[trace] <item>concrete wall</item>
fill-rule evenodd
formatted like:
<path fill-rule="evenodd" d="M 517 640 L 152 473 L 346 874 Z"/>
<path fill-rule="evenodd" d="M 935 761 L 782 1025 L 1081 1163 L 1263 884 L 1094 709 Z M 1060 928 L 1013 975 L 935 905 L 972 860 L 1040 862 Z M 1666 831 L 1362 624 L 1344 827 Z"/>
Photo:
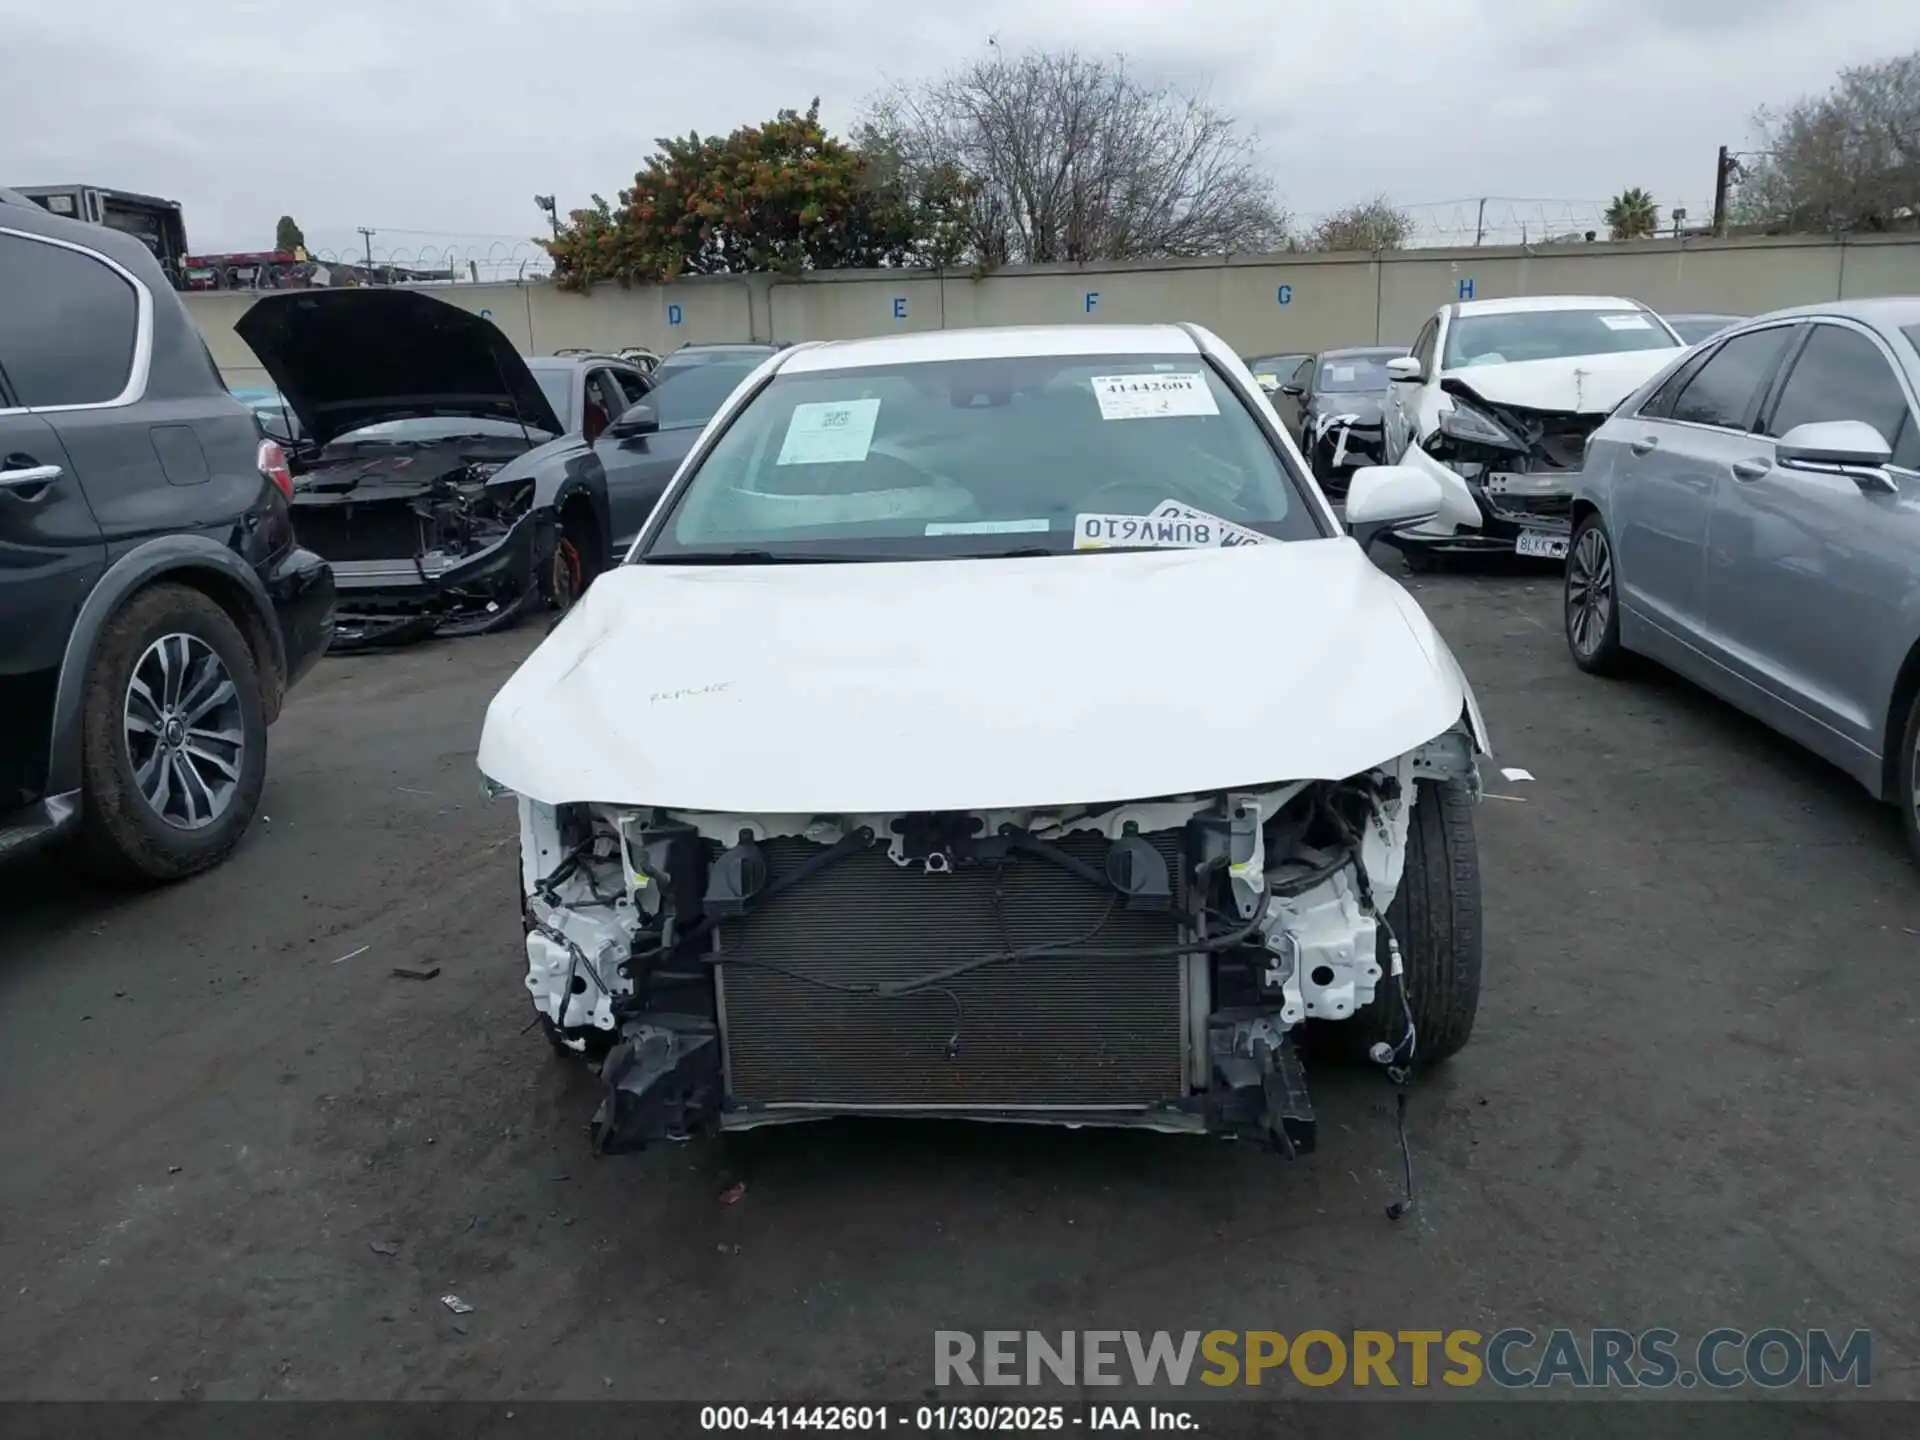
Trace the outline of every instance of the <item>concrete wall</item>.
<path fill-rule="evenodd" d="M 567 294 L 544 282 L 437 286 L 434 294 L 492 318 L 526 354 L 547 354 L 564 347 L 648 346 L 662 352 L 696 341 L 835 339 L 899 331 L 1067 321 L 1197 321 L 1246 354 L 1368 343 L 1408 343 L 1432 310 L 1452 300 L 1569 292 L 1626 295 L 1660 309 L 1754 314 L 1787 305 L 1882 294 L 1920 294 L 1920 237 L 1882 236 L 1839 242 L 1814 238 L 1660 241 L 1556 247 L 1487 247 L 1399 252 L 1385 257 L 1300 255 L 1009 269 L 978 280 L 963 272 L 822 272 L 799 277 L 697 277 L 662 286 L 600 286 L 588 295 Z M 251 295 L 212 293 L 185 297 L 225 374 L 233 385 L 265 383 L 256 360 L 231 330 Z"/>

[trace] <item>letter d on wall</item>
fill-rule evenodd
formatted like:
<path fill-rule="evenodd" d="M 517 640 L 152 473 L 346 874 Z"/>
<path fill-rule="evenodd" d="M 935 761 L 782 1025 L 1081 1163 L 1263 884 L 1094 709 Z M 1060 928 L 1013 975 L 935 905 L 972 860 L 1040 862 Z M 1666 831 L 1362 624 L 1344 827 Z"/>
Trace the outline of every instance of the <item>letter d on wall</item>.
<path fill-rule="evenodd" d="M 667 307 L 667 321 L 670 326 L 680 326 L 684 321 L 684 314 L 683 307 L 677 303 L 669 303 Z"/>

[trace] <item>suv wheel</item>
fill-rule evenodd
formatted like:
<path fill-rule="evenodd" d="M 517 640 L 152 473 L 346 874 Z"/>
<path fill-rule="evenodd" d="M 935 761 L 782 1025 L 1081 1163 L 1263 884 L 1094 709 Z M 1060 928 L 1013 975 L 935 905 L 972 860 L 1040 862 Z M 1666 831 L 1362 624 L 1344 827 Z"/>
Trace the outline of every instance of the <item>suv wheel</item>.
<path fill-rule="evenodd" d="M 247 643 L 228 615 L 205 594 L 183 586 L 161 583 L 135 596 L 106 624 L 87 679 L 83 715 L 83 822 L 78 844 L 83 862 L 103 879 L 164 881 L 181 879 L 217 864 L 230 853 L 252 821 L 264 785 L 267 731 L 257 672 Z"/>

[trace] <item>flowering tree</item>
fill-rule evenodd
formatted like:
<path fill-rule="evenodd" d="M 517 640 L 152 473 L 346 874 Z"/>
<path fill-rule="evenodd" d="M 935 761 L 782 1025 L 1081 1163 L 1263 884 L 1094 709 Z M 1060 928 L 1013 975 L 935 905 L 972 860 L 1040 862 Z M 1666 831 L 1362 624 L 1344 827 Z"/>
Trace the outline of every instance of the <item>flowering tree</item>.
<path fill-rule="evenodd" d="M 592 209 L 574 211 L 554 239 L 542 242 L 553 257 L 557 282 L 574 289 L 607 279 L 624 282 L 669 280 L 681 275 L 897 265 L 916 259 L 916 209 L 883 165 L 827 133 L 819 122 L 817 98 L 804 114 L 784 109 L 766 124 L 738 128 L 728 136 L 663 138 L 615 207 L 596 194 Z"/>

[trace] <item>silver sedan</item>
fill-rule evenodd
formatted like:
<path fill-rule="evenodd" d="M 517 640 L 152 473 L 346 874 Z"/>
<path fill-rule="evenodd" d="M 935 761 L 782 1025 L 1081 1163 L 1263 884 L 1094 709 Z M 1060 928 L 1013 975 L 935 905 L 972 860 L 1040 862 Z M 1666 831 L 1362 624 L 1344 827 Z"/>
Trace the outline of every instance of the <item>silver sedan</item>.
<path fill-rule="evenodd" d="M 1576 488 L 1565 594 L 1565 629 L 1574 662 L 1589 673 L 1615 673 L 1630 652 L 1657 660 L 1831 761 L 1902 812 L 1909 841 L 1920 855 L 1920 456 L 1920 298 L 1886 298 L 1803 307 L 1757 316 L 1690 352 L 1627 399 L 1592 437 Z"/>

